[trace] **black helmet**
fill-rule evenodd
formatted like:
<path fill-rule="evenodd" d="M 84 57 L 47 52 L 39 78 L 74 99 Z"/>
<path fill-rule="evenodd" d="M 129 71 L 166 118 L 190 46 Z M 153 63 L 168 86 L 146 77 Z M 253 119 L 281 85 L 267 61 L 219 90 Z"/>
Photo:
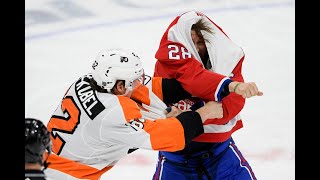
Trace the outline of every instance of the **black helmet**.
<path fill-rule="evenodd" d="M 50 134 L 47 130 L 46 126 L 39 120 L 31 118 L 25 118 L 25 163 L 39 163 L 43 166 L 42 160 L 42 156 L 46 149 L 50 155 L 51 152 L 51 147 Z"/>

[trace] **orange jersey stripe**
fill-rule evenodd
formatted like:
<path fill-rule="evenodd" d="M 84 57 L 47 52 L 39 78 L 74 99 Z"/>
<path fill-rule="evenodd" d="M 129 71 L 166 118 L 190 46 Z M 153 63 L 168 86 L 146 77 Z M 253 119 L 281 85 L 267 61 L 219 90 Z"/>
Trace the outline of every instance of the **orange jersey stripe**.
<path fill-rule="evenodd" d="M 128 123 L 129 121 L 137 118 L 141 118 L 142 116 L 142 115 L 138 106 L 137 103 L 127 97 L 123 96 L 118 96 L 119 101 L 122 107 L 125 118 Z"/>
<path fill-rule="evenodd" d="M 145 86 L 139 86 L 138 88 L 134 89 L 132 93 L 130 98 L 147 105 L 151 105 L 150 104 L 149 89 Z"/>
<path fill-rule="evenodd" d="M 160 99 L 163 101 L 162 85 L 162 78 L 160 77 L 153 77 L 152 80 L 152 90 L 155 95 Z"/>
<path fill-rule="evenodd" d="M 83 164 L 64 158 L 59 156 L 55 154 L 50 154 L 48 157 L 48 161 L 46 162 L 49 162 L 48 168 L 54 169 L 62 172 L 75 177 L 78 178 L 83 179 L 98 180 L 101 176 L 104 173 L 112 168 L 114 166 L 107 166 L 100 170 Z"/>

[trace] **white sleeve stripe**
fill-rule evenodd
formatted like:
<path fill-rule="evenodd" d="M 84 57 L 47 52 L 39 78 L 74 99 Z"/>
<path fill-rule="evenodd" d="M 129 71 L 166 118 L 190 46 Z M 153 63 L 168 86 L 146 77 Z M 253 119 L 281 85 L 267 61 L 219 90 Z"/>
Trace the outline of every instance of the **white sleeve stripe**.
<path fill-rule="evenodd" d="M 226 124 L 223 125 L 211 124 L 204 125 L 204 133 L 223 133 L 231 131 L 233 127 L 238 123 L 236 122 L 241 120 L 240 114 L 239 114 L 237 115 Z"/>

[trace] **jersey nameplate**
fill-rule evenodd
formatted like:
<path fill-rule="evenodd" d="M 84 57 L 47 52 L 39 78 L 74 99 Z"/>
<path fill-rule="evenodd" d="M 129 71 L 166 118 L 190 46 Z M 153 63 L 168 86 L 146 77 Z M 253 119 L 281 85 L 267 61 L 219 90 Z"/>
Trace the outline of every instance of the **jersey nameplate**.
<path fill-rule="evenodd" d="M 91 87 L 89 82 L 89 78 L 85 77 L 83 78 L 81 78 L 76 82 L 75 87 L 76 94 L 82 106 L 86 113 L 90 118 L 92 120 L 102 111 L 105 109 L 104 105 L 99 101 L 94 91 Z"/>

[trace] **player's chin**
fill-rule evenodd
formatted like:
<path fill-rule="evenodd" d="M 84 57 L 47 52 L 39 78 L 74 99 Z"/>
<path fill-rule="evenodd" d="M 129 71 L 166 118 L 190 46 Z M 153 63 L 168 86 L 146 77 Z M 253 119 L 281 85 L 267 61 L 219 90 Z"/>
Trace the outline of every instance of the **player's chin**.
<path fill-rule="evenodd" d="M 122 95 L 128 97 L 130 98 L 132 94 L 133 91 L 128 89 L 126 89 L 126 92 Z"/>

